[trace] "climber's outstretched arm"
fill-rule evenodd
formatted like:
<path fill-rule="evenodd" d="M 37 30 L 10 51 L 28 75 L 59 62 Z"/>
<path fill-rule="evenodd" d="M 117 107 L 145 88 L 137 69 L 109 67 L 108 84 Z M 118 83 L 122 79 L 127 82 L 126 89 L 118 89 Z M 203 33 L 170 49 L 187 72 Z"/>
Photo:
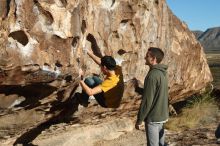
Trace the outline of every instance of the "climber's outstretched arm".
<path fill-rule="evenodd" d="M 94 61 L 95 62 L 99 65 L 101 65 L 101 58 L 100 58 L 93 53 L 93 51 L 88 49 L 87 52 L 87 53 Z"/>

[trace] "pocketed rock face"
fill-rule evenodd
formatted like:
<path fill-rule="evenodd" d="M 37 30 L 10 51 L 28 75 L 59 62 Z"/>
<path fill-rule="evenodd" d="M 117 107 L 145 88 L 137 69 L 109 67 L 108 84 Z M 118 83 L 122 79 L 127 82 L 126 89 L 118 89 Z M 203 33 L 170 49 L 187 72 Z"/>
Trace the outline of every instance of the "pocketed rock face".
<path fill-rule="evenodd" d="M 63 138 L 59 130 L 59 126 L 56 134 L 54 134 L 53 127 L 55 123 L 61 124 L 62 129 L 61 131 L 65 133 L 68 128 L 71 135 L 75 128 L 69 130 L 69 125 L 62 126 L 62 122 L 71 122 L 74 127 L 78 125 L 91 127 L 91 131 L 95 131 L 92 127 L 99 124 L 104 127 L 97 130 L 98 135 L 94 135 L 97 139 L 105 137 L 109 138 L 120 125 L 115 123 L 121 117 L 125 117 L 124 123 L 128 123 L 127 118 L 132 119 L 136 116 L 140 101 L 140 96 L 134 89 L 136 85 L 144 82 L 144 79 L 149 69 L 145 64 L 144 58 L 147 50 L 150 46 L 159 47 L 163 49 L 166 55 L 163 63 L 169 65 L 168 71 L 170 92 L 170 104 L 179 101 L 205 87 L 207 83 L 212 82 L 212 77 L 205 58 L 205 55 L 201 46 L 196 40 L 185 24 L 180 21 L 177 17 L 173 15 L 164 0 L 84 0 L 0 0 L 0 97 L 1 101 L 0 108 L 0 143 L 3 145 L 17 145 L 21 144 L 28 145 L 40 142 L 46 134 L 46 139 L 51 139 L 47 136 L 48 132 L 63 143 Z M 91 47 L 95 54 L 99 56 L 104 55 L 113 55 L 117 62 L 122 65 L 123 70 L 124 80 L 127 84 L 121 106 L 117 109 L 105 109 L 98 106 L 94 103 L 87 108 L 80 108 L 79 104 L 74 97 L 79 80 L 78 73 L 79 68 L 82 68 L 88 75 L 94 72 L 100 75 L 100 69 L 86 54 L 82 47 Z M 121 124 L 122 128 L 118 129 L 117 135 L 130 130 L 129 126 Z M 83 134 L 90 136 L 89 133 L 78 133 L 81 138 L 83 144 Z M 112 119 L 113 128 L 109 127 L 109 123 Z M 129 125 L 134 125 L 131 121 Z M 70 140 L 66 145 L 70 145 Z M 102 124 L 107 122 L 106 126 Z M 106 134 L 102 134 L 103 130 Z"/>
<path fill-rule="evenodd" d="M 186 25 L 173 15 L 164 0 L 90 0 L 86 1 L 56 0 L 33 0 L 29 1 L 25 0 L 14 0 L 8 1 L 1 1 L 0 19 L 1 23 L 0 32 L 1 36 L 0 41 L 1 48 L 0 65 L 0 83 L 3 85 L 20 85 L 31 84 L 34 82 L 48 82 L 54 80 L 59 76 L 66 75 L 71 75 L 73 79 L 77 77 L 79 66 L 82 66 L 88 73 L 95 72 L 100 73 L 99 69 L 85 53 L 81 48 L 84 46 L 89 46 L 92 41 L 91 47 L 97 55 L 103 54 L 109 54 L 114 56 L 118 62 L 122 64 L 124 77 L 125 81 L 136 78 L 143 83 L 145 75 L 147 74 L 148 68 L 145 64 L 144 58 L 148 48 L 153 46 L 162 48 L 166 54 L 164 63 L 169 65 L 169 76 L 170 98 L 171 103 L 175 102 L 198 91 L 206 86 L 206 84 L 212 81 L 212 77 L 206 61 L 203 49 L 189 30 Z M 48 74 L 41 73 L 46 71 L 54 74 L 48 78 Z M 40 72 L 37 75 L 36 71 Z"/>

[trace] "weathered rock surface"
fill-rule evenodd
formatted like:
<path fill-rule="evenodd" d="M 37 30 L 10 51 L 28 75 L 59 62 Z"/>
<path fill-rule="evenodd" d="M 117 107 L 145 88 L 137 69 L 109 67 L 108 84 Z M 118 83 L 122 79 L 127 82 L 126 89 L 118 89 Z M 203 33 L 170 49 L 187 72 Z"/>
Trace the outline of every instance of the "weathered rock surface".
<path fill-rule="evenodd" d="M 0 105 L 2 109 L 0 112 L 1 116 L 0 121 L 0 129 L 9 129 L 0 133 L 0 138 L 5 139 L 12 138 L 17 145 L 21 143 L 28 144 L 43 132 L 36 129 L 46 129 L 50 127 L 51 123 L 59 121 L 66 122 L 65 118 L 77 111 L 78 106 L 73 97 L 79 81 L 78 74 L 79 67 L 84 69 L 88 75 L 93 72 L 100 74 L 99 67 L 93 63 L 82 48 L 85 46 L 91 46 L 95 54 L 100 56 L 105 54 L 109 54 L 114 56 L 118 63 L 122 65 L 125 82 L 132 81 L 128 83 L 129 90 L 125 90 L 124 103 L 119 110 L 116 117 L 120 117 L 121 114 L 126 117 L 132 113 L 132 117 L 135 117 L 139 102 L 134 89 L 137 82 L 142 84 L 149 68 L 145 64 L 144 58 L 147 51 L 148 47 L 153 46 L 159 47 L 163 49 L 166 55 L 164 63 L 169 66 L 168 74 L 169 78 L 170 96 L 170 103 L 174 103 L 187 97 L 205 87 L 208 83 L 212 81 L 212 77 L 201 45 L 197 41 L 193 34 L 189 30 L 186 25 L 173 15 L 164 0 L 98 0 L 81 1 L 61 0 L 0 0 L 0 98 L 4 99 L 5 103 Z M 95 115 L 95 119 L 100 120 L 99 109 L 101 107 L 92 106 L 90 111 L 96 111 Z M 92 112 L 77 115 L 84 121 L 90 118 L 84 115 Z M 31 121 L 26 115 L 32 115 Z M 20 119 L 29 119 L 17 123 Z M 5 119 L 11 122 L 4 122 Z M 134 78 L 138 80 L 130 80 Z"/>
<path fill-rule="evenodd" d="M 161 48 L 166 52 L 166 57 L 164 63 L 169 65 L 170 96 L 171 102 L 189 95 L 203 88 L 212 79 L 202 48 L 185 24 L 175 17 L 167 6 L 164 0 L 132 1 L 125 0 L 121 1 L 106 1 L 102 0 L 92 1 L 67 1 L 53 0 L 49 1 L 39 0 L 38 1 L 14 0 L 10 1 L 4 0 L 1 3 L 1 14 L 2 18 L 1 23 L 1 83 L 3 85 L 24 85 L 35 82 L 48 82 L 53 80 L 59 75 L 78 73 L 78 64 L 86 67 L 88 73 L 94 71 L 99 72 L 98 67 L 94 65 L 81 49 L 86 35 L 88 39 L 85 44 L 90 45 L 89 41 L 93 42 L 92 47 L 95 53 L 111 54 L 122 64 L 125 81 L 136 78 L 142 82 L 147 72 L 147 66 L 144 66 L 144 56 L 149 46 L 156 46 Z M 71 77 L 75 79 L 77 75 Z"/>
<path fill-rule="evenodd" d="M 125 118 L 127 119 L 120 119 L 109 121 L 105 121 L 107 122 L 91 127 L 92 126 L 76 127 L 68 128 L 68 132 L 60 133 L 59 135 L 53 136 L 50 137 L 50 140 L 47 139 L 49 135 L 45 135 L 45 139 L 43 139 L 43 135 L 34 141 L 33 140 L 33 144 L 37 145 L 46 146 L 48 145 L 61 146 L 79 145 L 82 145 L 93 146 L 95 142 L 101 140 L 105 139 L 106 140 L 110 140 L 114 139 L 118 137 L 126 132 L 131 132 L 133 129 L 133 124 L 130 119 Z"/>

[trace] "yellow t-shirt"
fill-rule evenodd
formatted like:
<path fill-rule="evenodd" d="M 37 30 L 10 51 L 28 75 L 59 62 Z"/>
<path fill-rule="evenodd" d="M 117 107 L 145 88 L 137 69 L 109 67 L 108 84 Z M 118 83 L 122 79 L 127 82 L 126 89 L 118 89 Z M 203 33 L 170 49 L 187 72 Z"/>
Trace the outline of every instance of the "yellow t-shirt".
<path fill-rule="evenodd" d="M 101 86 L 101 88 L 104 93 L 104 97 L 106 102 L 106 106 L 110 108 L 116 108 L 120 106 L 120 103 L 123 95 L 124 87 L 123 77 L 122 70 L 120 66 L 116 66 L 115 73 L 115 75 L 109 76 L 107 76 L 100 86 Z"/>

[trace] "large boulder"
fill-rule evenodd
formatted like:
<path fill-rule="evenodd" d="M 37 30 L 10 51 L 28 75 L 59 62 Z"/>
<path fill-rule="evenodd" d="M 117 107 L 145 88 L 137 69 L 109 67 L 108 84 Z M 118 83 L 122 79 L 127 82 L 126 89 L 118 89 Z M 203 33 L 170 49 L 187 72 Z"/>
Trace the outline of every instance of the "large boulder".
<path fill-rule="evenodd" d="M 0 0 L 0 97 L 1 101 L 0 108 L 0 142 L 2 145 L 19 144 L 29 145 L 38 136 L 44 132 L 55 123 L 69 122 L 90 125 L 94 125 L 115 119 L 122 117 L 135 118 L 140 102 L 139 88 L 136 86 L 143 84 L 144 79 L 149 69 L 145 64 L 144 58 L 148 48 L 151 46 L 159 47 L 163 49 L 166 55 L 163 63 L 169 66 L 168 72 L 169 82 L 170 104 L 182 100 L 200 90 L 213 80 L 202 48 L 200 44 L 184 23 L 179 20 L 170 10 L 164 0 L 89 0 L 85 1 L 59 0 Z M 86 54 L 82 47 L 91 47 L 95 54 L 99 56 L 106 55 L 113 55 L 117 62 L 122 65 L 123 70 L 124 80 L 127 83 L 122 104 L 117 110 L 113 109 L 105 109 L 98 107 L 96 103 L 93 103 L 85 110 L 79 106 L 73 94 L 76 92 L 79 80 L 78 68 L 82 68 L 88 75 L 92 73 L 100 74 L 100 69 Z M 4 139 L 9 139 L 3 143 Z M 77 117 L 71 117 L 73 114 Z M 99 130 L 105 130 L 104 127 Z M 88 133 L 82 133 L 88 135 Z"/>
<path fill-rule="evenodd" d="M 61 0 L 35 0 L 31 1 L 23 0 L 1 0 L 0 15 L 0 32 L 1 36 L 0 41 L 0 85 L 24 85 L 36 83 L 47 83 L 55 80 L 60 77 L 62 79 L 69 75 L 74 80 L 78 75 L 78 70 L 81 66 L 88 74 L 92 72 L 100 73 L 99 69 L 86 54 L 82 49 L 83 46 L 91 46 L 93 50 L 97 55 L 103 54 L 110 54 L 114 56 L 118 63 L 122 65 L 125 82 L 135 78 L 143 83 L 148 70 L 144 58 L 148 48 L 151 46 L 159 47 L 163 49 L 166 55 L 163 62 L 169 66 L 168 72 L 169 74 L 170 100 L 171 103 L 181 100 L 205 87 L 208 83 L 212 81 L 212 77 L 202 47 L 188 27 L 175 16 L 168 7 L 165 0 L 122 0 L 118 1 L 112 0 L 79 1 Z"/>

